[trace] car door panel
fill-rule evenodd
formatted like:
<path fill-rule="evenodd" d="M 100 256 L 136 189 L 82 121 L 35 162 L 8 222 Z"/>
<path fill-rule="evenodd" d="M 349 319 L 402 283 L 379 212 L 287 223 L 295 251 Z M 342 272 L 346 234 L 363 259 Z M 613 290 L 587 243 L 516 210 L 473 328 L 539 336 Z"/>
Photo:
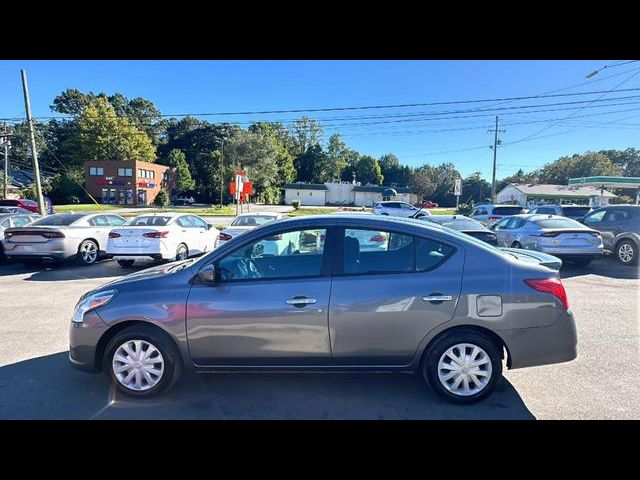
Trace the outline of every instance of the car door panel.
<path fill-rule="evenodd" d="M 421 341 L 429 331 L 453 317 L 460 292 L 465 253 L 463 248 L 457 248 L 443 263 L 431 271 L 399 273 L 378 273 L 358 275 L 334 275 L 332 283 L 331 302 L 329 310 L 329 323 L 333 363 L 337 366 L 371 365 L 386 366 L 402 366 L 411 363 Z M 423 300 L 434 295 L 445 295 L 451 299 L 438 302 Z M 335 256 L 342 255 L 338 249 Z M 377 251 L 370 255 L 380 255 Z"/>

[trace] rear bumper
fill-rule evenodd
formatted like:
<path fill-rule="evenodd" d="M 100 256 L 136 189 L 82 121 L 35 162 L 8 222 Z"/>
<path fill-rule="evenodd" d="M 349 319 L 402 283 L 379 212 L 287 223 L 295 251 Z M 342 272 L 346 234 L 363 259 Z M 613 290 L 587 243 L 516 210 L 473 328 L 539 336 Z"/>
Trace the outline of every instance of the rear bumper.
<path fill-rule="evenodd" d="M 22 243 L 6 241 L 2 242 L 5 255 L 9 258 L 19 259 L 38 258 L 48 258 L 56 260 L 62 260 L 75 257 L 77 253 L 77 246 L 66 239 L 52 240 L 46 242 L 36 243 Z"/>
<path fill-rule="evenodd" d="M 147 249 L 145 247 L 125 248 L 108 245 L 107 250 L 107 257 L 115 259 L 125 259 L 129 260 L 134 259 L 173 259 L 176 254 L 175 250 L 173 251 L 163 243 L 160 243 L 159 247 L 157 246 Z"/>
<path fill-rule="evenodd" d="M 513 369 L 559 363 L 571 361 L 577 357 L 577 333 L 575 320 L 570 310 L 561 315 L 555 323 L 547 327 L 543 327 L 503 330 L 496 332 L 502 339 L 507 347 L 509 354 L 509 368 Z"/>
<path fill-rule="evenodd" d="M 149 254 L 144 254 L 146 255 L 138 254 L 108 254 L 107 257 L 116 260 L 146 260 L 150 258 L 158 260 L 165 258 L 162 253 L 153 253 Z"/>

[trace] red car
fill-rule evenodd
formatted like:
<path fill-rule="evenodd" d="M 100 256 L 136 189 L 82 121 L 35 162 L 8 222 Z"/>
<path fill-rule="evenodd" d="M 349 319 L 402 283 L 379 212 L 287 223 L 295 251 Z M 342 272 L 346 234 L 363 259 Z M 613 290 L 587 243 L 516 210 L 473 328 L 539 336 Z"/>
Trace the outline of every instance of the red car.
<path fill-rule="evenodd" d="M 422 202 L 422 207 L 425 208 L 434 208 L 438 207 L 438 204 L 433 202 L 429 200 Z"/>
<path fill-rule="evenodd" d="M 11 206 L 20 207 L 24 209 L 28 210 L 32 212 L 38 213 L 39 208 L 38 203 L 32 200 L 26 199 L 5 199 L 0 201 L 0 206 Z"/>

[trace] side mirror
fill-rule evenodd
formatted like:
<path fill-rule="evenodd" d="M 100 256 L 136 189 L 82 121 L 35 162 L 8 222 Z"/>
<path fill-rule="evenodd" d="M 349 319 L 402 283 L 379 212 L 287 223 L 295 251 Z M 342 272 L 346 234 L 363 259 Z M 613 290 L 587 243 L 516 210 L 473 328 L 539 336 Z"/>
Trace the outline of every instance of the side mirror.
<path fill-rule="evenodd" d="M 207 226 L 207 228 L 209 231 L 212 227 L 213 229 L 213 225 L 208 223 Z"/>
<path fill-rule="evenodd" d="M 215 268 L 213 264 L 209 264 L 200 270 L 197 275 L 198 279 L 204 283 L 215 283 L 216 277 Z"/>
<path fill-rule="evenodd" d="M 489 228 L 490 230 L 494 231 L 498 229 L 498 226 L 496 224 L 492 224 Z"/>

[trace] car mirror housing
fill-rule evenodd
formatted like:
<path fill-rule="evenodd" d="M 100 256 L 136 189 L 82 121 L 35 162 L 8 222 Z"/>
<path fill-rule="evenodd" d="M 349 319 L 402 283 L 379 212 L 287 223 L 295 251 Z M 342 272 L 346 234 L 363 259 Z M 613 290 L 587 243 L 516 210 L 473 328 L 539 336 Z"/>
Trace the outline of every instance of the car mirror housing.
<path fill-rule="evenodd" d="M 209 230 L 213 228 L 213 225 L 208 223 L 207 225 L 207 229 Z"/>
<path fill-rule="evenodd" d="M 215 268 L 213 264 L 209 264 L 204 267 L 199 271 L 197 275 L 198 279 L 204 283 L 215 283 L 216 275 Z"/>

